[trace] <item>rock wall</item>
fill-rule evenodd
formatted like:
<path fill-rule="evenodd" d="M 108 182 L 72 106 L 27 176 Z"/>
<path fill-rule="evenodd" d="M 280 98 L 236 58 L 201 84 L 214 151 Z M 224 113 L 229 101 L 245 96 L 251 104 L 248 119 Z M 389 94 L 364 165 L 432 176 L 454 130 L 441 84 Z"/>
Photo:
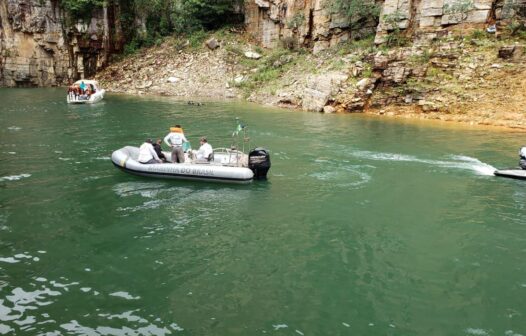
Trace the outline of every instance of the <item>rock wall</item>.
<path fill-rule="evenodd" d="M 353 31 L 351 37 L 350 23 L 347 16 L 333 13 L 330 0 L 246 0 L 245 5 L 245 22 L 247 31 L 263 46 L 267 48 L 277 47 L 281 42 L 287 47 L 301 46 L 306 47 L 312 47 L 314 54 L 340 42 L 366 35 L 375 31 L 377 23 L 373 20 L 365 20 L 361 24 L 360 28 Z"/>
<path fill-rule="evenodd" d="M 120 29 L 114 18 L 118 17 L 119 5 L 110 1 L 109 5 L 93 13 L 91 21 L 86 23 L 78 21 L 67 27 L 66 22 L 74 21 L 60 8 L 58 0 L 1 0 L 0 5 L 0 86 L 17 87 L 49 86 L 64 85 L 80 78 L 86 78 L 91 76 L 108 62 L 108 55 L 121 49 L 123 40 L 120 34 Z"/>
<path fill-rule="evenodd" d="M 314 53 L 349 39 L 357 39 L 372 32 L 376 31 L 375 42 L 379 44 L 386 42 L 388 35 L 395 33 L 402 34 L 407 38 L 416 42 L 428 40 L 446 34 L 450 28 L 462 24 L 477 27 L 484 27 L 490 24 L 498 23 L 509 15 L 502 9 L 509 0 L 373 0 L 380 10 L 377 21 L 373 18 L 363 18 L 351 29 L 348 17 L 341 14 L 334 14 L 333 5 L 335 0 L 247 0 L 245 4 L 245 21 L 248 32 L 264 47 L 270 48 L 278 46 L 281 42 L 286 46 L 295 45 L 311 47 Z M 517 4 L 526 5 L 526 0 L 511 0 Z"/>
<path fill-rule="evenodd" d="M 497 19 L 495 10 L 499 1 L 493 0 L 385 0 L 381 13 L 375 41 L 377 43 L 381 43 L 385 42 L 386 36 L 397 29 L 403 32 L 408 31 L 410 37 L 422 38 L 427 39 L 433 38 L 445 31 L 451 26 L 461 24 L 468 24 L 472 26 L 483 26 L 489 23 L 494 23 Z"/>

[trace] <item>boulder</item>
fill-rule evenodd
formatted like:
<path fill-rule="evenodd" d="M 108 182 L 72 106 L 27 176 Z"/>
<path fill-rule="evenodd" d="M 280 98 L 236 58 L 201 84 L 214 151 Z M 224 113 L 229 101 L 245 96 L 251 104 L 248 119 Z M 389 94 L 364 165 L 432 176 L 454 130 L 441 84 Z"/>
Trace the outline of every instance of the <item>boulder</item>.
<path fill-rule="evenodd" d="M 232 89 L 227 89 L 229 90 L 226 90 L 225 94 L 225 98 L 235 98 L 236 96 L 234 92 L 233 93 Z"/>
<path fill-rule="evenodd" d="M 261 58 L 262 56 L 262 55 L 256 52 L 250 51 L 248 51 L 244 53 L 245 57 L 249 58 L 250 59 L 256 59 L 256 60 Z"/>
<path fill-rule="evenodd" d="M 525 47 L 520 45 L 510 45 L 506 46 L 503 46 L 499 49 L 498 53 L 498 57 L 504 59 L 506 59 L 516 61 L 520 59 L 524 52 Z"/>
<path fill-rule="evenodd" d="M 255 4 L 256 3 L 258 7 L 263 8 L 270 8 L 270 4 L 269 1 L 263 0 L 255 0 Z"/>
<path fill-rule="evenodd" d="M 330 42 L 328 41 L 321 40 L 315 42 L 314 45 L 312 53 L 315 55 L 319 53 L 324 50 L 328 49 L 330 46 Z"/>
<path fill-rule="evenodd" d="M 361 91 L 364 91 L 372 82 L 370 78 L 364 78 L 362 79 L 356 83 L 356 87 Z"/>
<path fill-rule="evenodd" d="M 219 48 L 219 42 L 214 38 L 209 38 L 205 43 L 208 48 L 212 50 Z"/>
<path fill-rule="evenodd" d="M 329 105 L 327 105 L 323 107 L 323 112 L 326 113 L 331 114 L 329 113 L 334 113 L 336 110 L 333 106 Z"/>
<path fill-rule="evenodd" d="M 305 110 L 321 112 L 331 96 L 337 93 L 342 83 L 347 80 L 348 76 L 344 74 L 336 72 L 321 75 L 317 75 L 309 77 L 306 87 L 303 92 L 302 103 L 303 110 Z"/>
<path fill-rule="evenodd" d="M 141 84 L 137 85 L 135 85 L 135 88 L 140 90 L 143 89 L 150 88 L 148 87 L 152 86 L 153 82 L 151 81 L 145 81 Z"/>
<path fill-rule="evenodd" d="M 380 54 L 378 54 L 374 56 L 373 67 L 374 70 L 383 70 L 387 69 L 389 63 L 389 59 L 387 56 Z"/>

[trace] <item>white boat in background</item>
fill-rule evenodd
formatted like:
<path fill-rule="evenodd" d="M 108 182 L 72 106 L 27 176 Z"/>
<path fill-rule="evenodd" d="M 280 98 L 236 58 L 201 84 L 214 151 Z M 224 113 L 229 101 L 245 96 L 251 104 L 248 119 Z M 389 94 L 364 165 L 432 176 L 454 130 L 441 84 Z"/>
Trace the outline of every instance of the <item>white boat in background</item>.
<path fill-rule="evenodd" d="M 104 98 L 105 90 L 100 88 L 98 82 L 94 80 L 79 80 L 68 88 L 67 99 L 67 104 L 90 104 L 95 103 L 100 101 Z M 82 83 L 84 84 L 84 90 L 81 89 Z"/>

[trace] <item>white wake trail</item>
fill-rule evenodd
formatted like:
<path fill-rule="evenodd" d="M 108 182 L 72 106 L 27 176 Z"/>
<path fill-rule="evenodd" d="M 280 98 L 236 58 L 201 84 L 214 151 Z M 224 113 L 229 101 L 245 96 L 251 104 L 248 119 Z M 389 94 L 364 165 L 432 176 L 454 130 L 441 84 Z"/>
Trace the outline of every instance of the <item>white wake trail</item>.
<path fill-rule="evenodd" d="M 468 156 L 456 155 L 451 155 L 445 160 L 422 159 L 412 155 L 401 154 L 397 153 L 387 153 L 367 151 L 353 151 L 351 154 L 356 157 L 366 159 L 383 161 L 412 162 L 421 163 L 446 168 L 453 168 L 473 171 L 478 175 L 485 175 L 489 176 L 493 175 L 496 168 L 477 159 Z"/>

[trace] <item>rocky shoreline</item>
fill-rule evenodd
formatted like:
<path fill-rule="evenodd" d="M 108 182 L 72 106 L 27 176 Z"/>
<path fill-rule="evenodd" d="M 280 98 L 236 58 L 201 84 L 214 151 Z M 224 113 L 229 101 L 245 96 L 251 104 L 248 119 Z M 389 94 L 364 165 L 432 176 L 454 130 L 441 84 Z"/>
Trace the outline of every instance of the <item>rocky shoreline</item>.
<path fill-rule="evenodd" d="M 453 36 L 426 45 L 385 49 L 375 48 L 373 44 L 364 46 L 349 44 L 315 54 L 283 49 L 264 50 L 247 42 L 241 35 L 228 35 L 221 38 L 212 37 L 197 48 L 180 47 L 182 42 L 174 39 L 167 40 L 160 46 L 143 50 L 109 66 L 95 77 L 108 91 L 140 95 L 159 95 L 192 98 L 200 97 L 216 99 L 244 99 L 260 104 L 328 113 L 362 112 L 375 115 L 462 122 L 470 124 L 499 126 L 526 130 L 526 48 L 522 41 L 497 39 L 492 36 L 465 39 Z"/>

